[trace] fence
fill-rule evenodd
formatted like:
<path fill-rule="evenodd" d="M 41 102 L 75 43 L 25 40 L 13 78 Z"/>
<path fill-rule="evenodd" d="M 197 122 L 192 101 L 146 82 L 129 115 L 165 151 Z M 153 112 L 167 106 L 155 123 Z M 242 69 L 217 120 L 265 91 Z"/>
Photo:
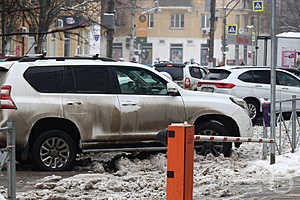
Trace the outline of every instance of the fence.
<path fill-rule="evenodd" d="M 7 122 L 7 127 L 1 128 L 0 129 L 0 134 L 4 134 L 4 131 L 7 132 L 6 139 L 7 137 L 7 145 L 5 149 L 1 149 L 3 152 L 0 165 L 0 169 L 2 169 L 5 164 L 7 165 L 7 169 L 8 183 L 7 195 L 9 200 L 15 200 L 16 198 L 16 166 L 15 147 L 15 139 L 16 135 L 14 123 L 10 121 Z"/>
<path fill-rule="evenodd" d="M 300 128 L 300 123 L 297 115 L 297 111 L 300 112 L 300 110 L 297 110 L 297 101 L 300 102 L 300 98 L 296 98 L 294 94 L 291 99 L 286 100 L 276 101 L 276 129 L 275 138 L 277 150 L 279 154 L 285 153 L 288 148 L 292 149 L 290 150 L 293 154 L 299 144 L 299 140 L 300 134 L 299 129 L 297 132 L 297 127 Z M 266 138 L 268 134 L 268 127 L 270 127 L 270 116 L 265 113 L 269 113 L 270 103 L 268 102 L 262 104 L 264 121 L 263 126 L 264 124 L 263 133 Z M 265 145 L 263 148 L 263 157 L 265 158 L 267 153 L 267 149 Z M 283 109 L 283 104 L 288 105 L 292 105 L 287 109 Z M 289 114 L 287 114 L 290 113 L 290 117 Z"/>

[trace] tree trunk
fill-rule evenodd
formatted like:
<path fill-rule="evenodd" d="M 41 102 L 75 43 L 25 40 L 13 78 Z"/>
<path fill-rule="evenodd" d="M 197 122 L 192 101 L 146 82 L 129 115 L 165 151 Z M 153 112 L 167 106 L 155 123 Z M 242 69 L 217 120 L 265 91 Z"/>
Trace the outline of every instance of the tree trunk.
<path fill-rule="evenodd" d="M 2 34 L 5 34 L 6 32 L 6 20 L 4 11 L 5 9 L 5 0 L 1 0 L 1 30 Z M 6 40 L 6 36 L 2 36 L 1 49 L 1 56 L 4 57 L 5 55 L 5 51 L 7 42 Z"/>

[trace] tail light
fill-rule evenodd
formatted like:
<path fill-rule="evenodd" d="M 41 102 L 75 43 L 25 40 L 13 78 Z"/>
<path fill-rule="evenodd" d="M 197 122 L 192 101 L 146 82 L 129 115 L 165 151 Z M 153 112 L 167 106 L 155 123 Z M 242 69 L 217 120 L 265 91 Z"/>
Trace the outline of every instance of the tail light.
<path fill-rule="evenodd" d="M 189 88 L 190 86 L 190 80 L 187 76 L 185 79 L 185 88 Z"/>
<path fill-rule="evenodd" d="M 11 91 L 11 86 L 7 85 L 5 85 L 1 87 L 0 94 L 1 95 L 0 98 L 0 109 L 17 109 L 17 108 L 14 103 L 13 100 L 12 100 L 10 95 Z"/>
<path fill-rule="evenodd" d="M 226 88 L 230 89 L 234 87 L 235 87 L 235 85 L 231 83 L 225 83 L 211 82 L 198 82 L 197 86 L 199 87 L 203 84 L 210 85 L 214 85 L 218 88 Z"/>

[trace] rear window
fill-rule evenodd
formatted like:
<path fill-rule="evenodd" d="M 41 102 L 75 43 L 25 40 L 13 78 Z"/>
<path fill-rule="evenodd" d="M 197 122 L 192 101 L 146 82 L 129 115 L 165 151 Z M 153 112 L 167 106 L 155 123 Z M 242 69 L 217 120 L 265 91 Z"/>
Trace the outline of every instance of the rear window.
<path fill-rule="evenodd" d="M 62 88 L 64 67 L 60 66 L 52 66 L 50 67 L 31 67 L 26 70 L 24 74 L 24 78 L 28 81 L 30 85 L 38 91 L 41 92 L 51 93 L 60 92 L 62 91 Z"/>
<path fill-rule="evenodd" d="M 221 69 L 209 69 L 209 73 L 204 77 L 204 80 L 221 80 L 225 79 L 229 76 L 231 72 L 227 70 Z"/>
<path fill-rule="evenodd" d="M 183 80 L 183 71 L 184 65 L 176 64 L 178 65 L 174 64 L 170 65 L 165 64 L 163 65 L 154 65 L 155 69 L 160 72 L 165 72 L 169 73 L 174 81 L 178 81 Z"/>

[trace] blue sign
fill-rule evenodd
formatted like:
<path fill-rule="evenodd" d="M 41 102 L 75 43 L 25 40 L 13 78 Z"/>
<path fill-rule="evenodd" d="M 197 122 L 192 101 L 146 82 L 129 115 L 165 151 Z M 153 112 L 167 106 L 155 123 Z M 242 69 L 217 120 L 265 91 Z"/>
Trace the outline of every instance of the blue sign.
<path fill-rule="evenodd" d="M 227 34 L 230 35 L 237 35 L 237 24 L 228 24 L 227 27 Z"/>
<path fill-rule="evenodd" d="M 264 10 L 263 5 L 263 0 L 253 0 L 253 11 L 256 12 L 260 12 Z"/>
<path fill-rule="evenodd" d="M 98 35 L 94 35 L 95 42 L 96 40 L 97 42 L 100 36 Z"/>

